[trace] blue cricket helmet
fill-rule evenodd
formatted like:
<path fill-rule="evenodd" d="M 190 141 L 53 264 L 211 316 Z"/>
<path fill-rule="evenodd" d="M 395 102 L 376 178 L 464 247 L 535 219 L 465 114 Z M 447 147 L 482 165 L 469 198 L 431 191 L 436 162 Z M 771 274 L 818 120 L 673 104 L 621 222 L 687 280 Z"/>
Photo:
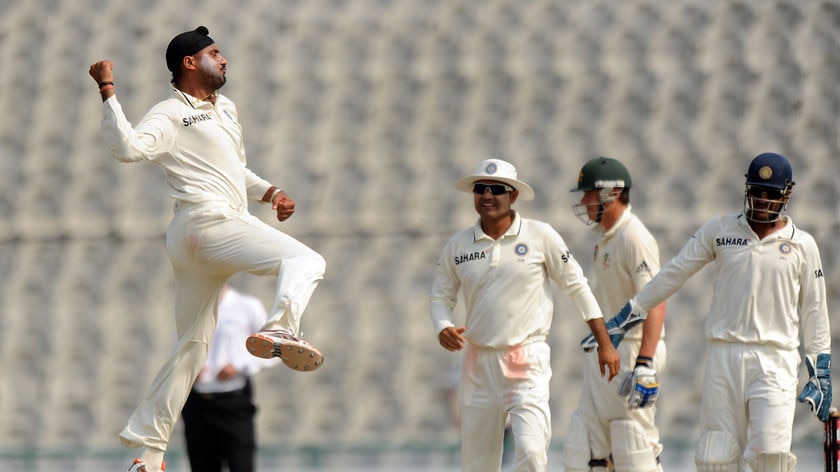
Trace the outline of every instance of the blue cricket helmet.
<path fill-rule="evenodd" d="M 749 166 L 747 173 L 745 174 L 747 186 L 758 186 L 774 188 L 784 191 L 789 190 L 795 183 L 793 179 L 791 166 L 786 157 L 776 153 L 768 152 L 760 154 L 753 159 Z"/>

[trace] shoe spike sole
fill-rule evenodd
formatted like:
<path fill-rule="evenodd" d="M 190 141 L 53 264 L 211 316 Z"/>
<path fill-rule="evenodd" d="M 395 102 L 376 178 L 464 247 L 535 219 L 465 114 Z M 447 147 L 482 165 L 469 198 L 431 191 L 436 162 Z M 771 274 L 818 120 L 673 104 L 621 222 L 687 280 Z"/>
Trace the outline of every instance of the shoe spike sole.
<path fill-rule="evenodd" d="M 253 355 L 257 357 L 268 359 L 275 357 L 280 357 L 282 362 L 291 369 L 303 372 L 308 372 L 313 371 L 320 367 L 323 363 L 324 357 L 322 353 L 316 349 L 308 345 L 292 341 L 287 341 L 283 343 L 275 343 L 271 340 L 254 334 L 247 339 L 246 344 L 248 351 Z"/>

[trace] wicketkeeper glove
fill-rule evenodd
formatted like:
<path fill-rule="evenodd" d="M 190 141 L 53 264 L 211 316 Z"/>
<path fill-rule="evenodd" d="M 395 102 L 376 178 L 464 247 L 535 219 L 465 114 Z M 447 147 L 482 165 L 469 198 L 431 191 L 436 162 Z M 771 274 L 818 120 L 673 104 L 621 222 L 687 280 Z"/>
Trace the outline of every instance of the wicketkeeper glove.
<path fill-rule="evenodd" d="M 645 320 L 647 316 L 647 312 L 643 312 L 636 307 L 634 302 L 631 300 L 620 310 L 618 314 L 606 322 L 606 327 L 613 346 L 618 347 L 626 332 L 633 327 Z M 597 347 L 597 342 L 591 333 L 581 340 L 580 344 L 584 351 L 588 352 Z"/>
<path fill-rule="evenodd" d="M 821 353 L 816 356 L 816 362 L 809 356 L 805 357 L 806 365 L 810 378 L 809 382 L 805 385 L 801 393 L 798 398 L 798 402 L 808 402 L 813 414 L 823 422 L 829 421 L 832 399 L 832 387 L 830 373 L 831 354 Z"/>
<path fill-rule="evenodd" d="M 628 405 L 630 409 L 643 408 L 653 406 L 658 396 L 659 390 L 659 383 L 656 376 L 656 371 L 653 367 L 653 358 L 645 357 L 641 356 L 637 358 L 635 366 L 632 372 L 628 372 L 620 384 L 618 392 L 621 397 L 628 397 Z"/>

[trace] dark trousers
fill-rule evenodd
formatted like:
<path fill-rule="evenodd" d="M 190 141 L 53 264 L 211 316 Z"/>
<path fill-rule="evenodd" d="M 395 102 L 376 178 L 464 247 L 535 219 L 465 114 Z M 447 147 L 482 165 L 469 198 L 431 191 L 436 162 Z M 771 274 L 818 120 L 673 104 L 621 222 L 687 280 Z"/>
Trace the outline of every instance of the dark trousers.
<path fill-rule="evenodd" d="M 182 417 L 184 421 L 186 444 L 190 464 L 192 472 L 222 472 L 225 464 L 231 472 L 251 472 L 255 471 L 256 439 L 254 419 L 256 412 L 256 408 L 252 400 L 252 390 L 250 380 L 242 390 L 217 394 L 201 394 L 192 390 L 182 411 Z"/>

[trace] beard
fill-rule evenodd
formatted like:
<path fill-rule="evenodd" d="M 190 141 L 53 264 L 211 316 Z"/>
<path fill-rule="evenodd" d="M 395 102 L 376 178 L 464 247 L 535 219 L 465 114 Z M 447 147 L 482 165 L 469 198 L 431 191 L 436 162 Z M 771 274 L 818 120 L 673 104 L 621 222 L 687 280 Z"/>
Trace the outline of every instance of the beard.
<path fill-rule="evenodd" d="M 754 200 L 745 200 L 745 214 L 749 220 L 758 223 L 772 223 L 781 219 L 785 209 L 785 202 L 769 201 L 757 202 Z M 753 197 L 748 197 L 746 198 L 750 199 Z"/>
<path fill-rule="evenodd" d="M 200 62 L 200 66 L 203 73 L 206 85 L 213 90 L 219 89 L 226 84 L 226 76 L 224 71 L 216 69 L 216 65 L 214 61 L 207 56 L 204 56 Z"/>

